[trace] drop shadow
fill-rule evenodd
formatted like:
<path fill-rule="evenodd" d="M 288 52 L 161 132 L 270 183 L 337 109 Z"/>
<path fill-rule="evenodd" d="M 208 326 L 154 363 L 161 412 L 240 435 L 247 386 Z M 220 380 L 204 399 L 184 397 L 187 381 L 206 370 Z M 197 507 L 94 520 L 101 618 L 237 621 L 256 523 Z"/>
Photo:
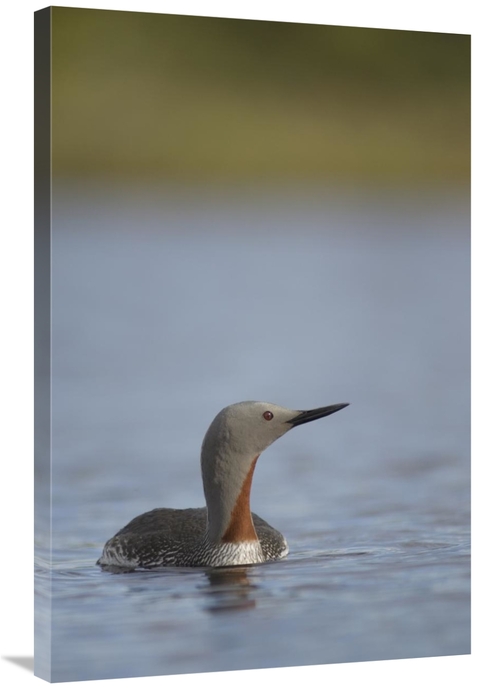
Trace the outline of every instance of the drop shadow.
<path fill-rule="evenodd" d="M 34 656 L 3 656 L 3 659 L 12 663 L 34 674 Z"/>

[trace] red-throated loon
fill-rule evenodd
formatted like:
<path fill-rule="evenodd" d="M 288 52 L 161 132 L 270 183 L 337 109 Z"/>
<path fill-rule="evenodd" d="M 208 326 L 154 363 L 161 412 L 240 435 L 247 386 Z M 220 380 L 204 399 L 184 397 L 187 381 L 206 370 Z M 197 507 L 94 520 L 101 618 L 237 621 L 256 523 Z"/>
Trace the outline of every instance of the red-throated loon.
<path fill-rule="evenodd" d="M 295 411 L 269 403 L 249 401 L 231 405 L 223 409 L 212 422 L 203 441 L 201 453 L 201 465 L 206 508 L 182 509 L 158 508 L 136 517 L 105 544 L 101 558 L 96 562 L 104 569 L 117 571 L 174 566 L 207 566 L 218 567 L 255 564 L 283 558 L 288 554 L 288 545 L 283 535 L 250 511 L 250 493 L 253 474 L 258 457 L 267 447 L 293 427 L 327 416 L 349 405 L 342 403 L 306 411 Z"/>

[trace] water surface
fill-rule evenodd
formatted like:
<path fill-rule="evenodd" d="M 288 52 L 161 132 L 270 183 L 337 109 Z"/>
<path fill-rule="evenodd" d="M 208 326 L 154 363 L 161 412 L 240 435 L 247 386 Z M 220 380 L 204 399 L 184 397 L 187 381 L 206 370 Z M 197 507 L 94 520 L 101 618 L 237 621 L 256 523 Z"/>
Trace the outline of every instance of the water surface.
<path fill-rule="evenodd" d="M 129 195 L 118 189 L 96 191 L 64 188 L 55 195 L 53 235 L 53 356 L 52 573 L 47 569 L 48 543 L 37 543 L 37 587 L 52 576 L 52 680 L 58 681 L 470 653 L 469 506 L 469 204 L 456 196 L 366 197 L 274 195 L 225 199 L 224 195 L 192 197 L 176 193 Z M 224 570 L 182 569 L 114 575 L 95 567 L 104 542 L 134 516 L 158 506 L 191 507 L 204 505 L 198 455 L 204 432 L 219 408 L 243 399 L 261 399 L 299 409 L 347 401 L 351 406 L 332 416 L 293 430 L 260 456 L 253 483 L 252 509 L 285 534 L 291 549 L 286 561 Z"/>

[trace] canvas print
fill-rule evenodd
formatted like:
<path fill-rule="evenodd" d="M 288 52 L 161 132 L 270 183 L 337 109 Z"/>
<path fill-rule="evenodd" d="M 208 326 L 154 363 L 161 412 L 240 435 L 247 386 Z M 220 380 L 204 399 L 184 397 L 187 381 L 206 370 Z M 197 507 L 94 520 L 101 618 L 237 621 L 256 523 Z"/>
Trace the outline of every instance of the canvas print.
<path fill-rule="evenodd" d="M 469 654 L 470 645 L 470 36 L 351 27 L 50 7 L 35 13 L 35 674 L 53 682 Z"/>

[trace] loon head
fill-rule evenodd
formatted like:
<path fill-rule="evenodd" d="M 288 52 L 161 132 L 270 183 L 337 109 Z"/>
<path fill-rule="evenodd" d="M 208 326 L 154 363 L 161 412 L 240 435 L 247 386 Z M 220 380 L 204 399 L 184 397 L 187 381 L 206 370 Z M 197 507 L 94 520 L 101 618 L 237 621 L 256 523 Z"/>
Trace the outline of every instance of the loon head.
<path fill-rule="evenodd" d="M 268 402 L 247 401 L 231 405 L 223 409 L 212 422 L 203 441 L 201 455 L 202 475 L 208 515 L 207 533 L 210 541 L 243 542 L 257 540 L 250 510 L 250 490 L 255 465 L 260 454 L 276 440 L 295 427 L 332 414 L 346 407 L 347 402 L 305 411 L 292 410 Z"/>

